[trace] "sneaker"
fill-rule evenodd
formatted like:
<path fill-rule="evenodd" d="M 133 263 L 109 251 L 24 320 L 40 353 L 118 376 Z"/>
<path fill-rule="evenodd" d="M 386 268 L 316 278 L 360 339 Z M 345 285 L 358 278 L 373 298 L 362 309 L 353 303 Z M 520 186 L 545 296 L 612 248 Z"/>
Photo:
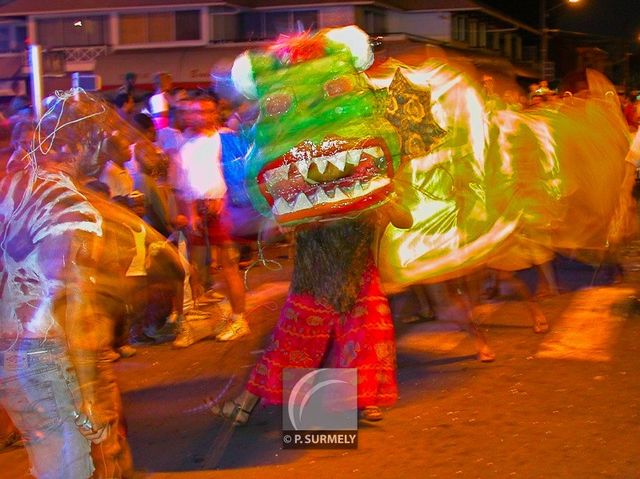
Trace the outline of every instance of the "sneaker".
<path fill-rule="evenodd" d="M 165 323 L 165 327 L 168 324 L 178 324 L 182 321 L 184 320 L 184 314 L 173 311 L 166 319 Z"/>
<path fill-rule="evenodd" d="M 137 350 L 133 347 L 129 345 L 125 345 L 118 348 L 117 349 L 117 353 L 123 358 L 128 358 L 134 356 L 137 352 Z"/>
<path fill-rule="evenodd" d="M 211 313 L 205 312 L 206 311 L 196 310 L 195 309 L 186 313 L 184 319 L 185 321 L 189 321 L 207 319 L 211 317 Z"/>
<path fill-rule="evenodd" d="M 225 296 L 222 294 L 212 290 L 210 290 L 203 295 L 197 298 L 197 303 L 205 305 L 215 303 L 224 300 Z"/>
<path fill-rule="evenodd" d="M 245 319 L 238 319 L 233 321 L 229 321 L 226 326 L 216 337 L 217 341 L 230 341 L 238 339 L 247 335 L 251 332 L 248 324 Z"/>
<path fill-rule="evenodd" d="M 180 329 L 177 335 L 175 340 L 173 341 L 172 346 L 176 348 L 185 348 L 195 343 L 195 341 L 191 332 L 191 328 L 187 325 L 183 325 Z"/>

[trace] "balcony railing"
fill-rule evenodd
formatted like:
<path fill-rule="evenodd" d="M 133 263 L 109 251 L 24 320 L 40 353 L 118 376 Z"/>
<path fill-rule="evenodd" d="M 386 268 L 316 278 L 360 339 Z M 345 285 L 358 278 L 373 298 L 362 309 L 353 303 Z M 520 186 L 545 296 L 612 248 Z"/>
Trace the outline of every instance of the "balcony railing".
<path fill-rule="evenodd" d="M 95 61 L 99 56 L 108 54 L 108 46 L 104 45 L 98 45 L 97 46 L 65 47 L 52 48 L 50 51 L 60 51 L 64 52 L 66 63 L 83 63 Z"/>

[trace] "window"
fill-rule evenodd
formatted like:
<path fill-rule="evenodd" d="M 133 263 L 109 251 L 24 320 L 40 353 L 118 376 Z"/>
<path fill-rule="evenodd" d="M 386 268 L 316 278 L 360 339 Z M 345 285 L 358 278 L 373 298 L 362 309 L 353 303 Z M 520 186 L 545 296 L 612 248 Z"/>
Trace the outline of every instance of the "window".
<path fill-rule="evenodd" d="M 154 43 L 167 43 L 177 41 L 196 41 L 200 39 L 201 31 L 199 10 L 184 10 L 186 11 L 124 14 L 119 15 L 119 43 L 124 45 Z"/>
<path fill-rule="evenodd" d="M 147 41 L 151 43 L 170 42 L 175 38 L 175 31 L 174 27 L 176 22 L 174 22 L 173 13 L 150 13 L 147 17 L 147 39 L 140 42 L 141 43 Z"/>
<path fill-rule="evenodd" d="M 296 31 L 295 26 L 290 23 L 290 12 L 265 12 L 266 38 L 275 38 L 282 34 Z"/>
<path fill-rule="evenodd" d="M 492 49 L 498 51 L 500 50 L 500 46 L 501 40 L 500 32 L 493 32 L 492 35 Z"/>
<path fill-rule="evenodd" d="M 369 34 L 381 34 L 386 33 L 386 17 L 383 11 L 376 10 L 372 10 L 366 9 L 364 11 L 362 28 Z"/>
<path fill-rule="evenodd" d="M 470 47 L 478 47 L 478 21 L 475 19 L 470 19 L 468 23 L 469 28 L 468 35 L 468 41 Z"/>
<path fill-rule="evenodd" d="M 238 24 L 239 18 L 236 14 L 231 15 L 219 14 L 210 14 L 210 42 L 226 42 L 235 41 L 238 37 Z"/>
<path fill-rule="evenodd" d="M 306 31 L 316 30 L 318 27 L 318 12 L 311 10 L 304 11 L 293 11 L 293 26 L 296 31 L 300 28 Z"/>
<path fill-rule="evenodd" d="M 478 46 L 481 48 L 486 48 L 487 46 L 487 27 L 486 23 L 480 23 L 478 29 Z"/>
<path fill-rule="evenodd" d="M 17 24 L 8 21 L 0 22 L 0 53 L 20 52 L 25 50 L 26 30 L 26 26 L 22 23 Z"/>
<path fill-rule="evenodd" d="M 144 43 L 146 38 L 146 15 L 142 14 L 132 14 L 128 15 L 121 15 L 119 21 L 119 25 L 120 43 L 127 44 Z"/>
<path fill-rule="evenodd" d="M 514 50 L 514 58 L 517 62 L 522 60 L 522 39 L 519 35 L 515 35 L 514 38 L 515 43 Z"/>
<path fill-rule="evenodd" d="M 0 52 L 9 52 L 11 49 L 11 27 L 8 25 L 0 25 Z"/>
<path fill-rule="evenodd" d="M 242 38 L 245 40 L 261 40 L 266 38 L 264 26 L 264 14 L 250 12 L 252 13 L 242 13 L 241 18 Z"/>
<path fill-rule="evenodd" d="M 460 42 L 465 42 L 467 38 L 466 23 L 466 17 L 464 16 L 460 16 L 456 17 L 456 19 L 458 26 L 457 25 L 458 36 L 457 40 L 462 41 Z"/>
<path fill-rule="evenodd" d="M 318 12 L 315 10 L 302 10 L 298 11 L 287 11 L 249 12 L 241 14 L 239 23 L 241 30 L 241 38 L 244 40 L 257 40 L 272 39 L 281 34 L 288 34 L 303 31 L 311 31 L 316 29 L 318 25 Z"/>
<path fill-rule="evenodd" d="M 513 54 L 512 43 L 513 35 L 510 33 L 506 33 L 504 37 L 503 50 L 504 55 L 508 58 L 512 58 Z"/>
<path fill-rule="evenodd" d="M 457 41 L 463 42 L 467 41 L 468 36 L 467 27 L 467 20 L 466 16 L 462 15 L 458 15 L 453 17 L 452 22 L 452 40 Z"/>
<path fill-rule="evenodd" d="M 38 41 L 44 48 L 59 47 L 90 46 L 106 44 L 106 16 L 92 16 L 88 17 L 80 16 L 52 19 L 41 19 L 37 20 L 37 37 Z"/>
<path fill-rule="evenodd" d="M 175 15 L 176 34 L 175 39 L 178 41 L 192 41 L 200 39 L 200 11 L 177 11 Z"/>

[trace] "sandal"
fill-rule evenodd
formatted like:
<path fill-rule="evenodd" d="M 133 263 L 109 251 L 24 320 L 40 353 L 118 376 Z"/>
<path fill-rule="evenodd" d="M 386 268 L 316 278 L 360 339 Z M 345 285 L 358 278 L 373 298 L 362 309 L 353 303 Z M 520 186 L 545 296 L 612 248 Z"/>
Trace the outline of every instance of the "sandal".
<path fill-rule="evenodd" d="M 376 422 L 383 419 L 383 413 L 381 409 L 377 406 L 367 406 L 362 410 L 360 415 L 361 419 L 372 422 Z"/>
<path fill-rule="evenodd" d="M 550 329 L 550 327 L 546 319 L 543 315 L 536 315 L 534 318 L 533 331 L 537 334 L 542 334 L 547 333 Z"/>
<path fill-rule="evenodd" d="M 243 426 L 247 424 L 256 405 L 260 401 L 256 400 L 255 403 L 248 408 L 243 404 L 239 403 L 232 399 L 223 401 L 217 404 L 212 404 L 208 401 L 205 402 L 209 409 L 214 415 L 222 418 L 231 420 L 234 426 Z"/>

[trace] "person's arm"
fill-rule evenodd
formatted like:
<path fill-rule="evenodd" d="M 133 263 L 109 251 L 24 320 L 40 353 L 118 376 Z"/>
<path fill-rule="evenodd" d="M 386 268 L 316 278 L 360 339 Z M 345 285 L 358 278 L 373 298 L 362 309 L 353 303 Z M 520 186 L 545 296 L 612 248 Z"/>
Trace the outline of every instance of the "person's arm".
<path fill-rule="evenodd" d="M 390 223 L 397 228 L 404 229 L 412 228 L 413 223 L 413 219 L 411 214 L 407 207 L 402 204 L 396 194 L 392 194 L 387 202 L 376 210 L 380 221 L 384 223 Z"/>
<path fill-rule="evenodd" d="M 64 326 L 68 347 L 69 356 L 74 367 L 82 400 L 76 421 L 82 434 L 94 443 L 102 442 L 108 434 L 109 424 L 94 414 L 94 405 L 97 401 L 96 380 L 96 363 L 98 350 L 106 345 L 108 338 L 99 338 L 99 332 L 105 329 L 96 325 L 96 321 L 101 320 L 102 316 L 94 314 L 96 272 L 95 263 L 97 247 L 96 237 L 92 234 L 75 231 L 71 236 L 66 238 L 68 253 L 64 259 L 62 277 L 65 283 L 66 303 Z"/>

